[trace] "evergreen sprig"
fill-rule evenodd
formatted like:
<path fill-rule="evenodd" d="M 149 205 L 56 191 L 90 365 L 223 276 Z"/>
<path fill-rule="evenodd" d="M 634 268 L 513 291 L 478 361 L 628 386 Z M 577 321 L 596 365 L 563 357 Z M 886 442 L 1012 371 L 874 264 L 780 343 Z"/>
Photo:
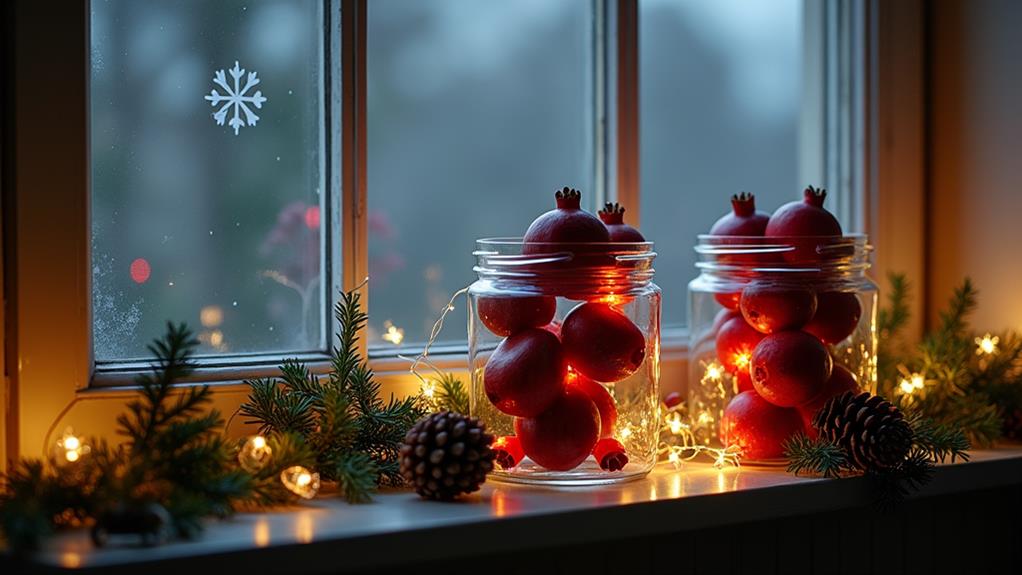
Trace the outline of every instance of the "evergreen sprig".
<path fill-rule="evenodd" d="M 978 354 L 976 350 L 976 334 L 969 329 L 969 317 L 977 306 L 979 292 L 968 277 L 956 288 L 945 309 L 941 311 L 937 327 L 925 334 L 919 345 L 912 349 L 896 346 L 899 333 L 907 323 L 909 315 L 909 287 L 903 275 L 891 274 L 888 302 L 878 313 L 878 326 L 881 337 L 878 358 L 879 393 L 895 400 L 901 409 L 961 431 L 974 444 L 986 446 L 995 442 L 1006 432 L 1018 435 L 1022 424 L 1022 337 L 1012 332 L 998 334 L 998 351 L 994 355 Z M 905 393 L 899 387 L 900 381 L 918 373 L 926 383 L 923 389 Z"/>
<path fill-rule="evenodd" d="M 75 462 L 59 462 L 53 457 L 15 461 L 0 485 L 0 531 L 14 550 L 32 549 L 57 528 L 80 523 L 115 508 L 158 504 L 166 508 L 173 522 L 171 526 L 178 535 L 188 537 L 201 531 L 203 517 L 228 515 L 252 494 L 252 478 L 233 464 L 233 450 L 218 432 L 224 421 L 217 410 L 208 408 L 212 398 L 208 386 L 197 386 L 178 391 L 172 387 L 192 372 L 191 357 L 198 342 L 184 325 L 167 324 L 167 333 L 148 348 L 154 355 L 151 372 L 138 376 L 139 396 L 128 404 L 128 411 L 117 418 L 119 434 L 127 438 L 123 444 L 112 446 L 102 440 L 90 439 L 91 452 Z"/>
<path fill-rule="evenodd" d="M 380 386 L 359 349 L 359 335 L 369 318 L 363 310 L 358 291 L 343 292 L 335 308 L 335 315 L 339 328 L 331 354 L 330 371 L 324 376 L 314 374 L 298 360 L 287 360 L 280 366 L 280 377 L 246 381 L 251 392 L 239 411 L 270 437 L 291 433 L 294 441 L 302 441 L 313 454 L 314 466 L 325 479 L 335 481 L 345 498 L 351 502 L 366 502 L 379 485 L 397 485 L 403 481 L 399 473 L 399 446 L 406 432 L 424 413 L 417 397 L 398 399 L 392 396 L 385 402 L 380 396 Z M 274 457 L 274 469 L 283 469 L 282 464 Z"/>
<path fill-rule="evenodd" d="M 905 458 L 893 467 L 873 467 L 862 470 L 850 463 L 849 454 L 837 443 L 825 437 L 810 438 L 802 432 L 790 438 L 784 445 L 785 455 L 789 460 L 787 471 L 799 475 L 812 475 L 835 478 L 844 475 L 863 475 L 870 479 L 874 489 L 876 503 L 883 508 L 889 508 L 896 505 L 930 481 L 935 464 L 968 460 L 969 441 L 962 430 L 913 414 L 907 419 L 913 434 L 913 444 Z"/>
<path fill-rule="evenodd" d="M 434 382 L 436 387 L 435 392 L 435 397 L 436 407 L 433 411 L 450 411 L 467 415 L 470 409 L 468 394 L 461 380 L 449 372 L 442 372 Z"/>

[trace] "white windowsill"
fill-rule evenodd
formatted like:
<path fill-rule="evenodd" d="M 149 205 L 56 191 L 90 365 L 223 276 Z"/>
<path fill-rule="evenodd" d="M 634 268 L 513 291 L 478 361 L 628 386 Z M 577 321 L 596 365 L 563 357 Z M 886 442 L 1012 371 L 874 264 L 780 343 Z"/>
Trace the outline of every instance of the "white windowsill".
<path fill-rule="evenodd" d="M 197 569 L 202 572 L 230 572 L 242 557 L 257 562 L 263 570 L 294 574 L 327 571 L 334 573 L 364 571 L 439 559 L 597 542 L 701 529 L 865 506 L 871 502 L 865 478 L 833 480 L 794 477 L 779 469 L 735 468 L 719 471 L 706 464 L 690 464 L 680 473 L 662 465 L 645 479 L 614 486 L 588 488 L 548 489 L 491 482 L 464 503 L 425 502 L 407 490 L 380 494 L 372 505 L 349 505 L 334 498 L 321 498 L 294 510 L 266 513 L 242 514 L 230 520 L 213 523 L 199 540 L 146 549 L 122 547 L 94 550 L 84 529 L 61 535 L 35 558 L 41 568 L 95 571 L 114 568 L 130 573 L 144 565 L 146 575 Z M 917 496 L 941 495 L 1022 484 L 1022 446 L 1014 446 L 974 452 L 972 462 L 938 467 L 933 480 Z"/>

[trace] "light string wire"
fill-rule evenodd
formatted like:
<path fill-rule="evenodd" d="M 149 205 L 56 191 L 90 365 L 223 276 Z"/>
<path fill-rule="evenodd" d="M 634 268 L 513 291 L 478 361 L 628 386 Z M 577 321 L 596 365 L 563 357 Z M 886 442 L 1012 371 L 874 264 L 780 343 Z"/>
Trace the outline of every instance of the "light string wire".
<path fill-rule="evenodd" d="M 419 371 L 420 364 L 428 367 L 439 376 L 443 376 L 444 372 L 429 360 L 430 349 L 438 338 L 443 328 L 445 320 L 448 314 L 455 309 L 454 304 L 458 298 L 468 292 L 469 285 L 454 292 L 450 299 L 433 325 L 428 339 L 421 353 L 414 358 L 398 354 L 398 358 L 412 362 L 409 371 L 420 381 L 420 394 L 429 401 L 433 401 L 432 395 L 433 383 Z"/>

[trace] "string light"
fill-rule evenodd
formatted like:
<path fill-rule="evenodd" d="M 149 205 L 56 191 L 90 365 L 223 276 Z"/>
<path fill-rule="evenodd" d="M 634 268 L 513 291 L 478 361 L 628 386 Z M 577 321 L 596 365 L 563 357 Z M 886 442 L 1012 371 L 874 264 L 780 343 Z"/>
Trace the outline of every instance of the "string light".
<path fill-rule="evenodd" d="M 401 344 L 404 339 L 404 330 L 394 325 L 389 319 L 384 322 L 384 327 L 386 331 L 380 338 L 390 343 L 396 346 Z"/>
<path fill-rule="evenodd" d="M 68 427 L 56 444 L 56 451 L 55 456 L 58 461 L 73 463 L 78 461 L 84 456 L 91 453 L 91 447 L 85 443 L 83 439 L 75 434 L 72 428 Z"/>
<path fill-rule="evenodd" d="M 256 473 L 265 467 L 270 460 L 272 455 L 272 449 L 268 444 L 266 438 L 261 435 L 256 435 L 248 438 L 242 447 L 238 454 L 238 461 L 242 468 L 250 473 Z"/>
<path fill-rule="evenodd" d="M 988 333 L 981 337 L 976 337 L 974 340 L 977 346 L 976 353 L 978 355 L 993 355 L 997 353 L 998 349 L 999 337 Z"/>
<path fill-rule="evenodd" d="M 315 497 L 320 488 L 320 477 L 318 473 L 313 472 L 302 466 L 292 466 L 282 471 L 280 477 L 283 484 L 289 491 L 305 499 L 311 499 Z"/>
<path fill-rule="evenodd" d="M 899 382 L 899 387 L 902 393 L 906 395 L 911 395 L 925 387 L 925 377 L 919 373 L 912 373 L 911 375 L 901 378 Z"/>
<path fill-rule="evenodd" d="M 436 383 L 419 372 L 419 365 L 423 364 L 431 369 L 439 376 L 443 376 L 444 372 L 428 361 L 430 348 L 434 344 L 442 330 L 446 316 L 455 309 L 454 302 L 462 295 L 468 292 L 468 286 L 455 292 L 432 327 L 429 337 L 421 353 L 413 359 L 399 355 L 400 358 L 412 361 L 409 371 L 420 381 L 420 393 L 432 403 L 436 393 Z"/>

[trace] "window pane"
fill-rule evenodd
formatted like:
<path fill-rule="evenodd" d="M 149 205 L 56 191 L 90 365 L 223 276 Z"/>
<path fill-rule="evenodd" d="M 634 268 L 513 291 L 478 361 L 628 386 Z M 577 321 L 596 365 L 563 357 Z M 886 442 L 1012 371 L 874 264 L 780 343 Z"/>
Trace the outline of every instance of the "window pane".
<path fill-rule="evenodd" d="M 405 343 L 425 341 L 433 322 L 453 291 L 472 282 L 474 240 L 484 236 L 521 236 L 534 217 L 553 207 L 553 191 L 566 185 L 580 188 L 592 200 L 591 2 L 587 0 L 560 1 L 440 0 L 425 2 L 373 0 L 368 11 L 368 168 L 371 343 L 391 346 L 395 338 L 381 339 L 390 325 L 404 330 Z M 442 340 L 465 340 L 465 303 L 460 302 L 441 336 Z"/>
<path fill-rule="evenodd" d="M 664 324 L 680 325 L 686 322 L 687 282 L 696 275 L 694 247 L 695 235 L 707 232 L 714 221 L 730 208 L 729 196 L 740 191 L 755 193 L 758 208 L 768 212 L 799 195 L 806 182 L 798 182 L 798 115 L 802 85 L 802 0 L 644 0 L 640 4 L 642 219 L 643 232 L 658 244 L 657 282 L 664 290 Z"/>
<path fill-rule="evenodd" d="M 162 333 L 167 320 L 187 322 L 200 333 L 203 353 L 246 353 L 323 349 L 323 252 L 319 230 L 325 199 L 323 17 L 321 2 L 108 0 L 91 2 L 91 131 L 94 347 L 97 361 L 146 357 L 145 343 Z"/>

